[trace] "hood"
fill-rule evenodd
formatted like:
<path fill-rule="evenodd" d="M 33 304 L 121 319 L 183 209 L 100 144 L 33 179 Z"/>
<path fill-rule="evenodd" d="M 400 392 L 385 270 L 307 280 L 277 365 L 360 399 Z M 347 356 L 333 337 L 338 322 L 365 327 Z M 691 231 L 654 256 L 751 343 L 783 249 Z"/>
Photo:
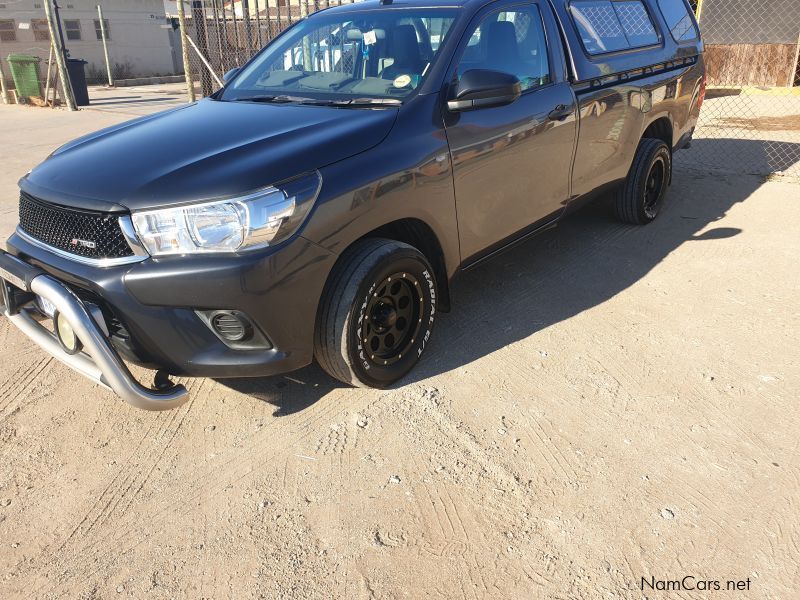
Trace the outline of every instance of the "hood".
<path fill-rule="evenodd" d="M 61 147 L 19 182 L 24 191 L 50 202 L 92 210 L 114 211 L 143 209 L 242 194 L 336 162 L 374 147 L 388 135 L 396 118 L 397 109 L 359 109 L 220 101 L 205 99 L 197 103 L 138 119 L 80 138 Z"/>

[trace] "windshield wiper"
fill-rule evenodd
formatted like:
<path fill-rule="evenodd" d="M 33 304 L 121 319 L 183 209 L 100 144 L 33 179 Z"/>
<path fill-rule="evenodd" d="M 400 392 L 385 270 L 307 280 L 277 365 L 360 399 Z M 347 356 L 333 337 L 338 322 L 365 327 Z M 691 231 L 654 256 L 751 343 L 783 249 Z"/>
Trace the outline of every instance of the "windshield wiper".
<path fill-rule="evenodd" d="M 287 95 L 257 95 L 255 96 L 243 97 L 234 99 L 234 101 L 241 102 L 254 102 L 277 103 L 311 103 L 316 101 L 312 98 Z"/>
<path fill-rule="evenodd" d="M 234 101 L 241 102 L 287 103 L 295 103 L 307 105 L 344 107 L 353 108 L 368 106 L 398 106 L 402 104 L 401 100 L 390 98 L 362 98 L 335 100 L 317 99 L 307 97 L 286 95 L 260 95 L 234 99 Z"/>
<path fill-rule="evenodd" d="M 337 106 L 350 107 L 377 106 L 398 106 L 402 105 L 402 100 L 391 98 L 373 98 L 365 97 L 363 98 L 357 98 L 349 100 L 333 101 Z"/>

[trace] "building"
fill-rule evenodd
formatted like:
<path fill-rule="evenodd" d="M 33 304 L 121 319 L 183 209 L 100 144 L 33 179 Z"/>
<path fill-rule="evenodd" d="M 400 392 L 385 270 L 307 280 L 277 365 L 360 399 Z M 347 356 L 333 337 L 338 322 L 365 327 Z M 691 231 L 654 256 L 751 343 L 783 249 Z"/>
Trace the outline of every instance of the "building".
<path fill-rule="evenodd" d="M 252 18 L 258 14 L 263 17 L 267 15 L 270 10 L 274 12 L 283 7 L 290 5 L 297 8 L 306 3 L 300 0 L 225 0 L 224 5 L 225 12 L 233 12 L 237 18 L 243 18 L 246 12 Z M 307 12 L 314 12 L 314 3 L 312 1 L 307 4 L 306 9 Z"/>
<path fill-rule="evenodd" d="M 172 24 L 166 19 L 163 0 L 58 0 L 64 42 L 71 58 L 87 60 L 86 71 L 89 81 L 104 82 L 106 71 L 97 5 L 101 4 L 105 21 L 109 55 L 114 77 L 118 79 L 176 74 L 183 71 L 180 62 L 176 65 L 171 40 Z M 46 62 L 50 49 L 50 36 L 45 15 L 43 0 L 0 0 L 0 58 L 4 61 L 9 54 L 26 54 L 38 56 Z"/>

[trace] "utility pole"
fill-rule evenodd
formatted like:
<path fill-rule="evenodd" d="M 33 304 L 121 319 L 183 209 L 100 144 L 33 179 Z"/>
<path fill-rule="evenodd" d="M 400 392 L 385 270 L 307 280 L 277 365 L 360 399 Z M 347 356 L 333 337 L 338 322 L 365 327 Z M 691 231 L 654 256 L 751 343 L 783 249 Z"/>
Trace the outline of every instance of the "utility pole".
<path fill-rule="evenodd" d="M 112 73 L 109 57 L 107 42 L 107 37 L 103 15 L 101 6 L 98 3 L 97 9 L 100 26 L 104 55 L 107 71 L 108 83 L 109 87 L 113 87 L 114 83 Z"/>
<path fill-rule="evenodd" d="M 50 3 L 54 0 L 44 0 L 45 13 L 48 23 L 49 32 L 52 42 L 55 48 L 55 53 L 56 62 L 62 84 L 62 88 L 64 93 L 64 99 L 68 109 L 72 112 L 77 110 L 75 103 L 71 82 L 68 75 L 66 63 L 66 52 L 63 45 L 63 38 L 59 36 L 55 21 L 53 7 Z"/>
<path fill-rule="evenodd" d="M 189 56 L 188 35 L 186 25 L 185 13 L 183 4 L 184 0 L 177 0 L 177 4 L 181 44 L 184 69 L 185 73 L 185 80 L 187 85 L 188 101 L 193 102 L 196 100 Z"/>
<path fill-rule="evenodd" d="M 57 30 L 61 46 L 65 60 L 69 60 L 69 52 L 66 46 L 60 16 L 60 8 L 58 5 L 58 0 L 53 0 L 53 8 Z"/>

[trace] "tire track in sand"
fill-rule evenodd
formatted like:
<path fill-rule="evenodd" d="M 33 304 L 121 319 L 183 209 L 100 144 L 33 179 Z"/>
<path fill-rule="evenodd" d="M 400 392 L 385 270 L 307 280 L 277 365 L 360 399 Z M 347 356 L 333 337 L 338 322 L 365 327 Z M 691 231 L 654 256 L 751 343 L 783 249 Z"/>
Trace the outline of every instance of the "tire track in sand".
<path fill-rule="evenodd" d="M 247 438 L 248 445 L 243 455 L 241 446 L 219 455 L 200 474 L 192 474 L 185 482 L 175 481 L 171 491 L 149 499 L 139 509 L 120 514 L 118 520 L 112 524 L 113 519 L 104 519 L 104 527 L 94 527 L 100 534 L 90 537 L 73 535 L 55 551 L 45 549 L 38 557 L 34 557 L 26 568 L 30 571 L 38 566 L 52 565 L 68 546 L 73 546 L 54 579 L 43 583 L 33 594 L 52 594 L 76 577 L 88 577 L 145 541 L 137 534 L 142 529 L 136 524 L 142 512 L 146 512 L 148 520 L 154 528 L 160 520 L 168 519 L 175 506 L 181 506 L 187 511 L 196 509 L 200 501 L 223 493 L 227 486 L 240 482 L 259 468 L 262 460 L 255 460 L 268 454 L 272 456 L 294 452 L 298 445 L 311 436 L 319 433 L 319 426 L 340 419 L 345 412 L 363 410 L 364 405 L 357 402 L 372 396 L 368 391 L 355 398 L 337 399 L 331 402 L 317 402 L 305 411 L 276 419 Z M 110 556 L 106 550 L 110 547 L 117 548 L 117 552 Z"/>

